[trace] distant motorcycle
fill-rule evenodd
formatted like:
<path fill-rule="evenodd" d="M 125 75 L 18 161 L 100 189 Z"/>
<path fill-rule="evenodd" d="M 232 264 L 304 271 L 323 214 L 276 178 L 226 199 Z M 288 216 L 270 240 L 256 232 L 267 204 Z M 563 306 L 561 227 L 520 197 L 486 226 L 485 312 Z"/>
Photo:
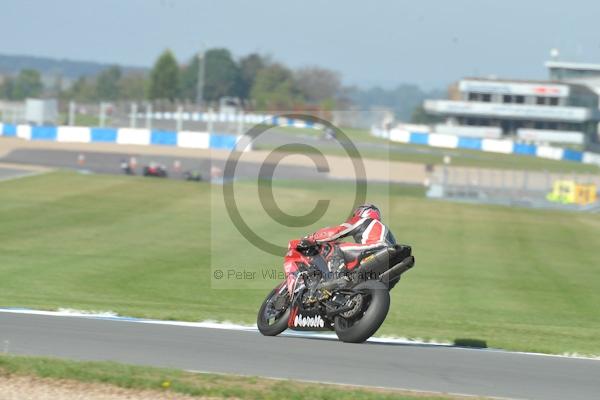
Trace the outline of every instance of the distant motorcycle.
<path fill-rule="evenodd" d="M 135 175 L 135 171 L 132 167 L 130 163 L 124 160 L 122 161 L 121 162 L 121 169 L 125 175 Z"/>
<path fill-rule="evenodd" d="M 327 260 L 336 250 L 337 242 L 307 246 L 301 241 L 292 239 L 289 243 L 289 250 L 285 257 L 284 263 L 295 262 L 299 270 L 291 295 L 285 281 L 272 290 L 263 303 L 258 313 L 257 324 L 259 331 L 266 336 L 276 336 L 288 328 L 294 330 L 334 330 L 341 341 L 360 344 L 373 335 L 385 320 L 390 306 L 390 297 L 389 292 L 398 282 L 402 274 L 414 266 L 411 246 L 395 245 L 382 250 L 375 250 L 352 260 L 344 260 L 347 265 L 359 265 L 350 271 L 344 268 L 334 274 L 328 268 Z"/>
<path fill-rule="evenodd" d="M 322 133 L 321 135 L 321 139 L 324 140 L 331 141 L 336 139 L 336 133 L 334 130 L 330 128 L 326 128 Z"/>
<path fill-rule="evenodd" d="M 201 173 L 198 171 L 187 171 L 184 173 L 184 177 L 186 181 L 192 181 L 199 182 L 203 180 Z"/>
<path fill-rule="evenodd" d="M 167 169 L 164 165 L 154 164 L 150 164 L 149 166 L 145 166 L 143 169 L 143 176 L 150 177 L 154 177 L 167 178 L 168 176 Z"/>

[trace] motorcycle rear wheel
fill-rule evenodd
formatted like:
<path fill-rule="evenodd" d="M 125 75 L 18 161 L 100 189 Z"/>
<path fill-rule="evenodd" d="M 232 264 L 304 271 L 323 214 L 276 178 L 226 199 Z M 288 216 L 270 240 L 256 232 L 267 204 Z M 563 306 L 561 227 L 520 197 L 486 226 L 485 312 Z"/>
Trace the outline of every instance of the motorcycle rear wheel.
<path fill-rule="evenodd" d="M 272 306 L 272 302 L 282 286 L 278 286 L 274 289 L 273 289 L 263 302 L 257 317 L 257 326 L 261 334 L 265 336 L 277 336 L 288 328 L 288 320 L 290 315 L 291 309 L 289 305 L 285 311 L 273 319 L 268 319 L 267 316 L 268 307 Z M 287 290 L 280 295 L 287 295 Z"/>
<path fill-rule="evenodd" d="M 361 343 L 365 341 L 375 333 L 384 321 L 389 310 L 390 302 L 390 297 L 388 287 L 384 284 L 378 281 L 367 281 L 358 285 L 353 289 L 363 293 L 363 300 L 365 304 L 362 311 L 362 316 L 356 319 L 347 319 L 339 315 L 334 318 L 334 327 L 337 335 L 340 340 L 348 343 Z"/>

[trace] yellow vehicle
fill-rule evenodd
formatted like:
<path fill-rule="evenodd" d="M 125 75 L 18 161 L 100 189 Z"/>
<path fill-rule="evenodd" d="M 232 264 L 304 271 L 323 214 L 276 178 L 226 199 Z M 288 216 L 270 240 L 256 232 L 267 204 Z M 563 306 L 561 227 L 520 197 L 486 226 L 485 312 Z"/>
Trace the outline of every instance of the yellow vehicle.
<path fill-rule="evenodd" d="M 547 195 L 547 199 L 550 201 L 566 204 L 570 204 L 587 205 L 596 202 L 597 198 L 597 189 L 595 185 L 589 184 L 577 184 L 576 182 L 567 180 L 562 180 L 558 181 L 555 181 L 553 185 L 553 191 Z"/>

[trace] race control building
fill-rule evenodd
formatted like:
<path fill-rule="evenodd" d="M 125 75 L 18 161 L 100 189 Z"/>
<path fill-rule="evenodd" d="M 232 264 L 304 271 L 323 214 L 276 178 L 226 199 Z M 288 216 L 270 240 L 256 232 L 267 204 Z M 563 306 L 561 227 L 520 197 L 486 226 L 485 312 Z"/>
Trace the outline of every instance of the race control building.
<path fill-rule="evenodd" d="M 445 122 L 434 127 L 437 132 L 462 136 L 497 138 L 509 137 L 528 142 L 557 143 L 585 146 L 591 143 L 598 143 L 598 125 L 600 121 L 599 94 L 587 85 L 558 80 L 561 77 L 555 76 L 555 80 L 547 81 L 511 80 L 479 78 L 465 78 L 450 87 L 448 100 L 427 100 L 424 104 L 425 110 L 430 114 L 442 117 Z"/>

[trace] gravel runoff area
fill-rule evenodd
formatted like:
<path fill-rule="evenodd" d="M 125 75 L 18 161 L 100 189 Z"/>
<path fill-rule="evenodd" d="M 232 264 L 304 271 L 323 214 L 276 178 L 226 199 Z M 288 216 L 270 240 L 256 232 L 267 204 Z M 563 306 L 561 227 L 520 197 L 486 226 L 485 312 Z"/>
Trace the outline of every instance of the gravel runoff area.
<path fill-rule="evenodd" d="M 127 389 L 108 384 L 80 382 L 73 380 L 60 380 L 27 376 L 11 376 L 0 376 L 0 400 L 116 400 L 131 400 L 146 399 L 167 400 L 210 399 L 206 397 L 194 397 L 176 393 L 164 391 L 165 392 L 150 390 Z"/>

